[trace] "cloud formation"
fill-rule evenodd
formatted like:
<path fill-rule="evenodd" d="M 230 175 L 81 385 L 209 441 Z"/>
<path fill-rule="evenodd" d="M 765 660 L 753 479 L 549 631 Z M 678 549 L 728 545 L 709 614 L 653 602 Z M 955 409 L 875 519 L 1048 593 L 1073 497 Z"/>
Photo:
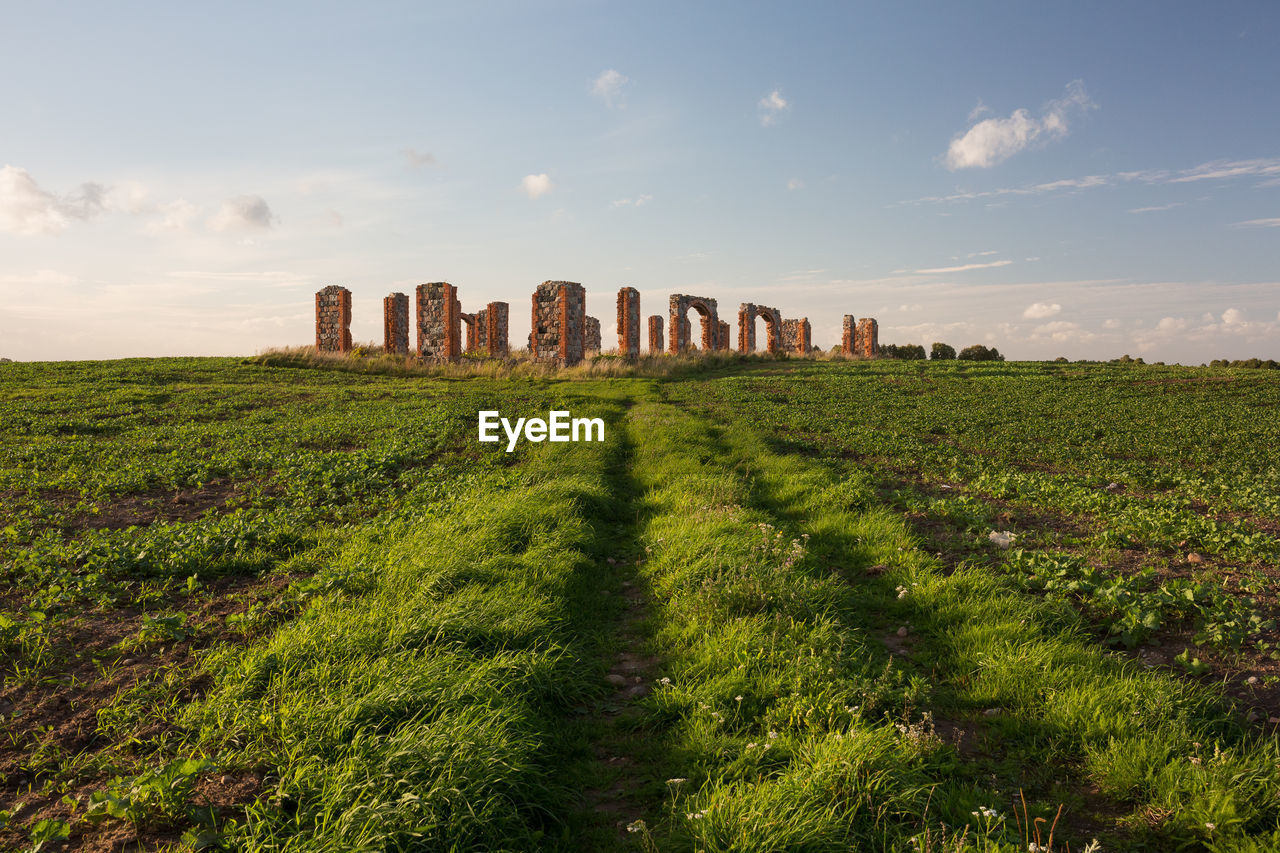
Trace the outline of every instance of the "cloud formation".
<path fill-rule="evenodd" d="M 1007 259 L 983 263 L 968 264 L 948 267 L 921 269 L 914 271 L 919 274 L 932 274 L 962 272 L 976 269 L 995 268 L 1009 265 L 1013 262 Z"/>
<path fill-rule="evenodd" d="M 531 174 L 526 176 L 522 179 L 521 188 L 524 193 L 531 199 L 535 199 L 550 192 L 555 187 L 546 172 L 537 175 Z"/>
<path fill-rule="evenodd" d="M 407 148 L 402 151 L 405 158 L 406 163 L 409 168 L 417 169 L 426 166 L 433 166 L 437 165 L 437 158 L 430 152 L 420 152 L 414 148 Z"/>
<path fill-rule="evenodd" d="M 777 117 L 783 112 L 790 108 L 790 104 L 784 97 L 779 89 L 776 88 L 758 101 L 758 108 L 760 121 L 763 126 L 770 126 L 776 123 Z"/>
<path fill-rule="evenodd" d="M 277 220 L 266 201 L 259 195 L 244 195 L 224 201 L 218 211 L 210 219 L 208 223 L 211 229 L 222 232 L 231 231 L 261 231 L 270 229 Z"/>
<path fill-rule="evenodd" d="M 600 73 L 595 79 L 591 86 L 591 94 L 602 99 L 608 107 L 623 106 L 623 87 L 629 82 L 629 78 L 614 69 L 609 69 Z"/>
<path fill-rule="evenodd" d="M 1023 315 L 1024 319 L 1045 319 L 1057 315 L 1061 310 L 1061 304 L 1051 303 L 1036 302 L 1024 310 Z"/>
<path fill-rule="evenodd" d="M 653 196 L 649 194 L 642 194 L 633 199 L 629 198 L 618 199 L 611 202 L 611 207 L 615 208 L 626 207 L 639 207 L 644 205 L 653 199 Z"/>
<path fill-rule="evenodd" d="M 6 164 L 0 171 L 0 230 L 22 235 L 55 234 L 65 229 L 71 220 L 88 221 L 107 210 L 107 188 L 100 184 L 91 182 L 83 183 L 78 192 L 64 196 L 58 196 L 41 188 L 26 170 Z"/>
<path fill-rule="evenodd" d="M 1082 112 L 1097 106 L 1089 97 L 1081 80 L 1075 80 L 1068 84 L 1065 97 L 1047 103 L 1038 118 L 1033 116 L 1025 109 L 1015 110 L 1008 118 L 991 118 L 980 121 L 965 132 L 954 137 L 944 158 L 944 164 L 951 171 L 964 168 L 990 168 L 1038 142 L 1046 142 L 1066 136 L 1069 130 L 1068 119 L 1073 113 Z M 970 120 L 981 114 L 976 108 L 970 115 Z"/>
<path fill-rule="evenodd" d="M 1242 226 L 1269 227 L 1280 227 L 1280 218 L 1264 218 L 1244 221 L 1236 224 Z"/>

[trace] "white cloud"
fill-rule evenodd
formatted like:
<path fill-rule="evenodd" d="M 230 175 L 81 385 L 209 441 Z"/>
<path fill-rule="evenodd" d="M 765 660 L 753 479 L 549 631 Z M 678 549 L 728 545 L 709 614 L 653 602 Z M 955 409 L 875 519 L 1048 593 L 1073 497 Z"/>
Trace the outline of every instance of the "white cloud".
<path fill-rule="evenodd" d="M 1242 226 L 1271 227 L 1280 227 L 1280 218 L 1264 218 L 1244 221 L 1235 224 Z"/>
<path fill-rule="evenodd" d="M 1173 209 L 1185 205 L 1182 201 L 1167 204 L 1154 206 L 1141 207 L 1130 209 L 1127 212 L 1131 214 L 1137 214 L 1151 212 L 1155 212 Z"/>
<path fill-rule="evenodd" d="M 631 198 L 626 198 L 614 200 L 611 204 L 611 208 L 632 207 L 639 207 L 644 205 L 653 199 L 653 195 L 643 194 L 633 199 Z"/>
<path fill-rule="evenodd" d="M 143 229 L 146 234 L 180 233 L 187 231 L 191 222 L 200 210 L 194 205 L 181 198 L 173 202 L 159 206 L 153 209 L 160 214 L 159 218 L 147 222 Z"/>
<path fill-rule="evenodd" d="M 1009 265 L 1013 262 L 1009 260 L 1000 260 L 992 262 L 969 264 L 948 267 L 921 269 L 914 271 L 919 274 L 934 274 L 959 272 L 977 269 L 995 268 Z"/>
<path fill-rule="evenodd" d="M 991 108 L 985 104 L 980 97 L 976 106 L 971 111 L 968 116 L 968 121 L 973 122 L 985 114 L 992 112 Z"/>
<path fill-rule="evenodd" d="M 277 220 L 266 201 L 259 195 L 244 195 L 224 201 L 218 212 L 211 217 L 208 224 L 215 231 L 256 231 L 269 229 Z"/>
<path fill-rule="evenodd" d="M 1077 323 L 1065 321 L 1056 321 L 1036 326 L 1030 339 L 1046 338 L 1059 343 L 1068 341 L 1087 342 L 1097 338 L 1095 333 L 1085 330 Z"/>
<path fill-rule="evenodd" d="M 521 187 L 522 191 L 526 193 L 530 199 L 535 199 L 550 192 L 555 187 L 546 172 L 536 175 L 532 174 L 525 176 L 522 180 Z"/>
<path fill-rule="evenodd" d="M 1239 325 L 1245 323 L 1245 316 L 1242 311 L 1234 308 L 1229 308 L 1222 314 L 1222 324 L 1228 326 Z"/>
<path fill-rule="evenodd" d="M 107 209 L 107 189 L 100 184 L 89 182 L 82 184 L 78 193 L 60 197 L 41 188 L 26 170 L 6 164 L 0 171 L 0 230 L 22 235 L 55 234 L 65 229 L 71 220 L 88 221 Z"/>
<path fill-rule="evenodd" d="M 591 94 L 602 99 L 608 107 L 623 106 L 623 87 L 629 82 L 629 78 L 614 69 L 609 69 L 600 73 L 591 85 Z"/>
<path fill-rule="evenodd" d="M 776 123 L 778 115 L 790 108 L 790 104 L 781 93 L 780 89 L 775 89 L 758 101 L 759 118 L 762 126 L 770 126 Z"/>
<path fill-rule="evenodd" d="M 1024 310 L 1023 315 L 1024 319 L 1045 319 L 1057 315 L 1061 310 L 1061 305 L 1056 303 L 1050 304 L 1048 303 L 1038 302 L 1031 305 Z"/>
<path fill-rule="evenodd" d="M 433 166 L 437 165 L 437 159 L 431 152 L 420 152 L 414 148 L 407 148 L 402 151 L 408 167 L 416 169 L 426 166 Z"/>
<path fill-rule="evenodd" d="M 792 178 L 788 180 L 786 185 L 787 189 L 792 191 L 804 188 L 805 184 L 801 179 L 796 178 Z"/>
<path fill-rule="evenodd" d="M 1063 137 L 1068 133 L 1068 116 L 1073 112 L 1097 108 L 1087 94 L 1082 81 L 1077 80 L 1070 83 L 1063 98 L 1049 102 L 1043 109 L 1039 118 L 1032 117 L 1026 109 L 1015 110 L 1008 118 L 990 118 L 973 125 L 969 130 L 954 137 L 944 158 L 945 166 L 952 171 L 963 168 L 986 168 L 996 165 L 1039 141 L 1047 141 Z"/>

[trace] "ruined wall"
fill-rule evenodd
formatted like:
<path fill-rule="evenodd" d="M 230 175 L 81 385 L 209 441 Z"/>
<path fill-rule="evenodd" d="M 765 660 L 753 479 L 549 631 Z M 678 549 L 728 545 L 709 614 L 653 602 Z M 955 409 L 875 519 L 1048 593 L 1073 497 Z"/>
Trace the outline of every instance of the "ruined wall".
<path fill-rule="evenodd" d="M 782 320 L 778 309 L 747 303 L 741 303 L 738 314 L 738 350 L 742 353 L 750 353 L 756 349 L 756 338 L 755 321 L 756 317 L 762 317 L 766 324 L 766 351 L 770 353 L 779 353 L 781 345 L 780 337 Z"/>
<path fill-rule="evenodd" d="M 619 353 L 628 358 L 638 358 L 640 343 L 640 295 L 637 289 L 630 287 L 625 287 L 619 290 L 617 298 L 617 332 Z"/>
<path fill-rule="evenodd" d="M 351 313 L 351 294 L 349 290 L 337 285 L 330 285 L 315 294 L 316 316 L 316 350 L 320 352 L 336 352 L 345 353 L 351 350 L 352 344 L 350 331 Z"/>
<path fill-rule="evenodd" d="M 864 318 L 858 321 L 855 343 L 856 355 L 865 358 L 871 358 L 878 355 L 878 322 L 873 318 Z"/>
<path fill-rule="evenodd" d="M 384 298 L 384 352 L 396 354 L 407 354 L 409 350 L 409 297 L 402 293 L 393 293 Z"/>
<path fill-rule="evenodd" d="M 535 360 L 551 362 L 563 366 L 572 366 L 582 360 L 585 322 L 585 291 L 581 284 L 571 282 L 547 281 L 538 286 L 532 297 L 532 310 L 530 342 L 531 353 Z"/>
<path fill-rule="evenodd" d="M 488 353 L 488 347 L 487 322 L 488 312 L 488 308 L 475 312 L 475 334 L 476 342 L 475 351 L 482 353 Z"/>
<path fill-rule="evenodd" d="M 477 321 L 480 327 L 481 347 L 492 357 L 505 358 L 509 355 L 508 328 L 509 304 L 504 302 L 490 302 L 484 310 L 477 315 Z"/>
<path fill-rule="evenodd" d="M 470 353 L 478 351 L 480 347 L 478 336 L 478 330 L 477 315 L 473 314 L 460 312 L 459 315 L 460 322 L 465 325 L 465 346 L 464 351 Z"/>
<path fill-rule="evenodd" d="M 730 327 L 728 323 L 724 321 L 719 321 L 718 325 L 717 340 L 717 349 L 723 351 L 728 351 L 730 348 Z"/>
<path fill-rule="evenodd" d="M 661 354 L 664 350 L 664 319 L 659 315 L 651 315 L 648 319 L 648 335 L 649 353 L 652 355 Z"/>
<path fill-rule="evenodd" d="M 856 319 L 854 315 L 843 315 L 842 342 L 842 351 L 847 355 L 851 356 L 856 355 Z"/>
<path fill-rule="evenodd" d="M 702 328 L 701 347 L 705 350 L 713 350 L 717 348 L 719 324 L 715 299 L 679 294 L 672 294 L 669 299 L 670 327 L 670 352 L 678 354 L 691 347 L 691 324 L 686 314 L 691 307 L 701 315 Z"/>
<path fill-rule="evenodd" d="M 417 342 L 419 357 L 434 361 L 454 361 L 461 355 L 460 336 L 460 321 L 461 311 L 455 287 L 445 282 L 421 284 L 416 290 Z"/>
<path fill-rule="evenodd" d="M 782 321 L 782 340 L 781 345 L 784 352 L 806 354 L 811 351 L 811 327 L 806 317 L 798 320 L 788 319 Z"/>
<path fill-rule="evenodd" d="M 597 318 L 586 316 L 584 320 L 583 343 L 583 348 L 584 354 L 590 353 L 594 353 L 598 354 L 601 350 L 602 341 L 601 338 L 601 326 L 600 322 Z"/>

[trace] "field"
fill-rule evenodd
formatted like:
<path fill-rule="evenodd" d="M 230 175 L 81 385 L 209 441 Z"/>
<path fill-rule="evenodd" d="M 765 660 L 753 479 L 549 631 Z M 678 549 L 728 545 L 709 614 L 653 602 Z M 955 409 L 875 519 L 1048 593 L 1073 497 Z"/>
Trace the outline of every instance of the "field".
<path fill-rule="evenodd" d="M 0 365 L 0 849 L 325 851 L 388 850 L 1012 850 L 1280 850 L 1280 605 L 1280 380 L 1273 371 L 1131 365 L 729 359 L 659 376 L 396 376 L 223 358 Z M 478 410 L 530 417 L 561 409 L 607 422 L 604 443 L 478 444 Z"/>

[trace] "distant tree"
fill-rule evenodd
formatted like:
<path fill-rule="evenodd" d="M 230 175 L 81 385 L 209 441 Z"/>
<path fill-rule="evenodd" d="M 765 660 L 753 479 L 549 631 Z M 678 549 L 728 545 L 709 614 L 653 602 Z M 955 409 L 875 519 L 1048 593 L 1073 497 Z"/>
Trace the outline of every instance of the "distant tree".
<path fill-rule="evenodd" d="M 1060 356 L 1055 359 L 1055 363 L 1067 363 L 1070 361 L 1064 356 Z"/>
<path fill-rule="evenodd" d="M 995 347 L 988 348 L 982 345 L 971 345 L 961 350 L 957 357 L 961 360 L 982 361 L 1005 361 L 1004 356 L 1000 354 Z"/>
<path fill-rule="evenodd" d="M 951 346 L 942 342 L 933 342 L 931 346 L 930 355 L 930 360 L 952 360 L 956 358 L 956 350 Z"/>
<path fill-rule="evenodd" d="M 903 360 L 922 360 L 927 357 L 922 345 L 908 344 L 899 345 L 889 344 L 882 344 L 879 348 L 881 357 Z"/>
<path fill-rule="evenodd" d="M 882 358 L 894 359 L 898 357 L 898 346 L 893 344 L 880 344 L 878 347 L 878 355 Z"/>

